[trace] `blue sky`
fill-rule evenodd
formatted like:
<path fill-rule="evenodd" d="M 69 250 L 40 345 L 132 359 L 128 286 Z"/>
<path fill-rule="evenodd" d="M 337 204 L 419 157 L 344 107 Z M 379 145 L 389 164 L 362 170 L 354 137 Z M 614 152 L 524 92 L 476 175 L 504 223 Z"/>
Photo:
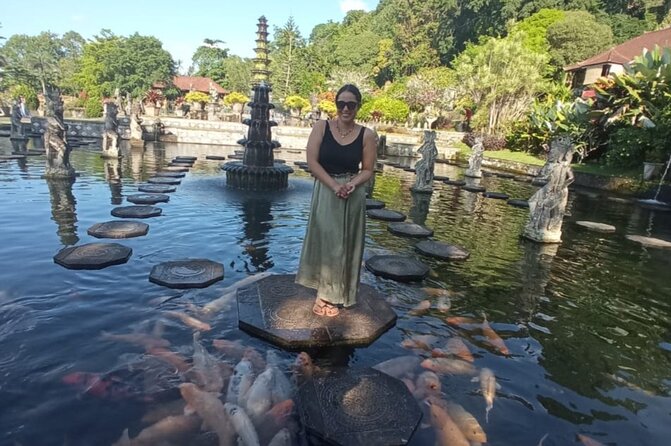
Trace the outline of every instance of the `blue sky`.
<path fill-rule="evenodd" d="M 222 0 L 195 0 L 175 2 L 168 0 L 117 0 L 109 1 L 91 0 L 87 1 L 61 0 L 33 0 L 28 3 L 14 2 L 12 8 L 4 7 L 0 15 L 0 35 L 8 37 L 14 34 L 34 35 L 47 30 L 61 34 L 73 29 L 88 39 L 99 33 L 101 29 L 107 28 L 119 35 L 127 35 L 137 32 L 144 35 L 153 35 L 161 40 L 165 49 L 171 53 L 174 59 L 182 61 L 180 72 L 186 70 L 190 64 L 192 54 L 205 38 L 224 40 L 231 53 L 245 57 L 253 56 L 256 22 L 261 15 L 265 15 L 269 24 L 270 38 L 274 26 L 283 26 L 292 15 L 304 37 L 308 37 L 314 26 L 329 20 L 341 21 L 347 10 L 356 9 L 372 10 L 377 6 L 379 0 L 244 0 L 240 1 Z"/>

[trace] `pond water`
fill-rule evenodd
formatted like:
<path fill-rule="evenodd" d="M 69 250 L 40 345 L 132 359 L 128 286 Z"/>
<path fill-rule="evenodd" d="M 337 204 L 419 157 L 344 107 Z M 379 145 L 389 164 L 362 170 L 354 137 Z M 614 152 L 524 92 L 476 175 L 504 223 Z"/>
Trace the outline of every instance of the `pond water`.
<path fill-rule="evenodd" d="M 137 394 L 97 395 L 62 383 L 64 377 L 76 371 L 111 375 L 142 393 L 160 381 L 163 391 L 175 377 L 141 377 L 144 349 L 108 338 L 101 333 L 150 332 L 155 322 L 161 319 L 172 350 L 190 358 L 193 352 L 190 328 L 163 315 L 164 310 L 185 310 L 189 304 L 202 305 L 219 296 L 222 289 L 258 272 L 296 273 L 309 205 L 313 179 L 299 170 L 290 177 L 288 190 L 267 195 L 228 190 L 218 161 L 205 161 L 206 154 L 227 155 L 239 147 L 149 144 L 146 149 L 124 149 L 121 161 L 103 161 L 94 148 L 77 148 L 70 161 L 80 175 L 73 184 L 43 180 L 44 157 L 0 163 L 0 399 L 0 445 L 110 445 L 129 427 L 133 436 L 142 426 L 139 419 L 156 404 Z M 671 240 L 671 213 L 656 212 L 594 191 L 572 190 L 561 245 L 543 246 L 519 239 L 529 211 L 440 183 L 427 201 L 410 194 L 414 174 L 387 166 L 377 177 L 374 197 L 436 231 L 434 238 L 462 246 L 472 253 L 464 262 L 447 262 L 421 257 L 414 249 L 415 240 L 393 236 L 382 221 L 367 221 L 366 254 L 391 252 L 416 256 L 433 269 L 429 278 L 418 284 L 403 284 L 381 279 L 364 270 L 362 279 L 385 296 L 398 314 L 397 324 L 369 347 L 311 352 L 318 365 L 370 366 L 391 358 L 406 355 L 431 356 L 428 351 L 403 349 L 400 344 L 416 335 L 433 335 L 434 346 L 443 346 L 449 337 L 461 337 L 475 356 L 474 366 L 493 370 L 500 385 L 487 423 L 483 396 L 469 376 L 441 375 L 443 398 L 457 402 L 474 415 L 486 431 L 489 445 L 535 445 L 547 434 L 543 445 L 579 444 L 578 433 L 611 445 L 667 445 L 671 436 L 671 251 L 648 248 L 624 238 L 631 233 Z M 53 256 L 65 246 L 99 241 L 85 232 L 93 224 L 114 219 L 109 210 L 125 203 L 124 197 L 178 154 L 200 157 L 163 209 L 163 216 L 142 220 L 151 226 L 146 236 L 119 241 L 134 250 L 128 263 L 96 271 L 71 271 L 53 263 Z M 174 291 L 147 281 L 153 264 L 184 258 L 208 258 L 225 264 L 225 279 L 203 290 Z M 238 330 L 234 304 L 210 321 L 213 329 L 202 336 L 203 343 L 213 354 L 212 339 L 238 340 L 263 352 L 273 347 Z M 463 316 L 482 320 L 484 315 L 511 352 L 506 357 L 490 347 L 480 330 L 447 324 L 446 317 Z M 488 190 L 507 193 L 512 198 L 528 199 L 536 188 L 514 180 L 489 176 L 481 181 Z M 430 299 L 425 288 L 444 289 L 452 305 L 447 315 L 434 307 L 421 313 L 411 311 L 421 300 Z M 615 234 L 593 233 L 575 224 L 580 219 L 616 225 Z M 434 430 L 424 426 L 415 433 L 411 445 L 434 445 Z M 435 174 L 458 178 L 463 176 L 462 168 L 439 163 Z M 303 159 L 304 153 L 284 150 L 275 155 L 290 162 Z M 288 374 L 297 353 L 278 351 Z M 0 153 L 9 154 L 9 140 L 0 138 Z M 183 444 L 209 444 L 202 437 Z"/>

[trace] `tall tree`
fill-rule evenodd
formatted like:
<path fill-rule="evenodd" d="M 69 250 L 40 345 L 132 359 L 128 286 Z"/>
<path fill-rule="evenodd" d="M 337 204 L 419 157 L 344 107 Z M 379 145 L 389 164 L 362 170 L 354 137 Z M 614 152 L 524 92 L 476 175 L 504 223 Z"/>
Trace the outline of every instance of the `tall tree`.
<path fill-rule="evenodd" d="M 220 84 L 226 79 L 226 72 L 224 67 L 224 63 L 228 56 L 228 49 L 219 46 L 225 42 L 219 40 L 215 40 L 206 38 L 201 46 L 197 48 L 192 57 L 192 64 L 189 69 L 189 73 L 198 76 L 208 77 Z"/>
<path fill-rule="evenodd" d="M 301 55 L 304 52 L 306 44 L 305 40 L 301 35 L 300 31 L 293 18 L 291 16 L 282 28 L 274 27 L 274 37 L 271 43 L 271 81 L 275 92 L 279 99 L 283 99 L 297 92 L 296 80 L 304 69 L 304 66 Z"/>
<path fill-rule="evenodd" d="M 244 59 L 238 56 L 230 56 L 223 60 L 222 66 L 225 76 L 223 80 L 220 84 L 223 88 L 233 91 L 244 93 L 248 92 L 251 88 L 252 84 L 252 70 L 254 65 L 252 61 L 246 58 Z"/>
<path fill-rule="evenodd" d="M 613 44 L 613 35 L 610 26 L 596 22 L 594 16 L 584 11 L 566 11 L 564 19 L 555 23 L 548 27 L 547 34 L 552 60 L 556 66 L 561 67 L 583 60 L 597 54 Z"/>

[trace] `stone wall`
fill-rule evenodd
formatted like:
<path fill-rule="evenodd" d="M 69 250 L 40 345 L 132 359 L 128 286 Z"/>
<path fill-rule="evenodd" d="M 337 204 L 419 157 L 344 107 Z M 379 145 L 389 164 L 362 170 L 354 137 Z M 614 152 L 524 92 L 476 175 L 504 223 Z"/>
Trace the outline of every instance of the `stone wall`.
<path fill-rule="evenodd" d="M 101 120 L 90 120 L 64 119 L 65 123 L 68 127 L 67 132 L 67 136 L 78 138 L 102 138 L 102 134 L 104 129 L 104 122 Z M 35 136 L 44 134 L 47 126 L 47 122 L 45 117 L 31 117 L 30 129 L 28 133 L 31 133 Z M 130 139 L 130 117 L 118 117 L 119 127 L 118 127 L 120 139 Z"/>

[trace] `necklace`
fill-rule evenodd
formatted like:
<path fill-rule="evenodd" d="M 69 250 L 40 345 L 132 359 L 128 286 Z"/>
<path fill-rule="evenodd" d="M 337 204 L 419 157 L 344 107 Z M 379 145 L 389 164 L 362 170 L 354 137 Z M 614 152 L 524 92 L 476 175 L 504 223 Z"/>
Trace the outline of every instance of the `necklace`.
<path fill-rule="evenodd" d="M 342 132 L 339 125 L 339 120 L 336 120 L 336 128 L 338 133 L 341 138 L 342 139 L 343 139 L 352 133 L 352 132 L 356 126 L 355 124 L 352 128 L 351 128 L 345 132 Z"/>

